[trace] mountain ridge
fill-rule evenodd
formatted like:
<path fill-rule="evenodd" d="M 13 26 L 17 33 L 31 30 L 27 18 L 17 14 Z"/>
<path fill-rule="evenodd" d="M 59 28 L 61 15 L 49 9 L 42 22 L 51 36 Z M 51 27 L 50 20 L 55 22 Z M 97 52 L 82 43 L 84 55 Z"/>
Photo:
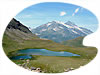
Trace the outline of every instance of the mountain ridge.
<path fill-rule="evenodd" d="M 39 26 L 36 28 L 32 30 L 32 33 L 37 35 L 38 37 L 43 38 L 44 38 L 55 41 L 56 42 L 60 42 L 68 40 L 74 39 L 81 36 L 85 36 L 93 32 L 85 28 L 79 27 L 70 21 L 69 21 L 65 23 L 58 21 L 51 21 L 53 22 L 49 22 L 40 26 Z"/>
<path fill-rule="evenodd" d="M 15 19 L 13 18 L 10 22 L 7 27 L 7 29 L 17 29 L 23 32 L 28 33 L 32 33 L 27 27 Z"/>
<path fill-rule="evenodd" d="M 9 37 L 9 38 L 14 40 L 18 42 L 23 42 L 21 41 L 31 39 L 35 38 L 39 38 L 29 30 L 28 27 L 27 27 L 15 19 L 13 18 L 8 25 L 4 34 L 5 35 Z"/>

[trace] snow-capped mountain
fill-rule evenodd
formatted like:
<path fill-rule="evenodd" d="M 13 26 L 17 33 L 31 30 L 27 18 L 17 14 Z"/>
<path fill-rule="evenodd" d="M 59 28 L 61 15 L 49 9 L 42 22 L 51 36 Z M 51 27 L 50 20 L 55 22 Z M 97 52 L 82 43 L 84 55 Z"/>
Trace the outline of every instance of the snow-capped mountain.
<path fill-rule="evenodd" d="M 93 32 L 85 28 L 79 27 L 73 23 L 69 21 L 65 23 L 57 21 L 51 21 L 53 22 L 49 22 L 38 27 L 32 30 L 32 32 L 41 38 L 43 38 L 55 41 L 56 42 L 60 42 L 73 39 L 81 36 L 85 36 Z"/>

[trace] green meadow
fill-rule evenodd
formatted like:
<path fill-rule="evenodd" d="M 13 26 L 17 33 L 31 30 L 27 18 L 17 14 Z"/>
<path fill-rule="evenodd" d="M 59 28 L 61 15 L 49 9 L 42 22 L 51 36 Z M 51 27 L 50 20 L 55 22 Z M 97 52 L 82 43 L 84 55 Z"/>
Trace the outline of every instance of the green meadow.
<path fill-rule="evenodd" d="M 83 66 L 90 62 L 96 55 L 97 53 L 97 49 L 93 47 L 72 47 L 65 45 L 59 44 L 61 43 L 56 43 L 50 40 L 41 39 L 37 38 L 27 39 L 29 40 L 21 39 L 20 37 L 19 41 L 13 40 L 8 36 L 9 35 L 4 34 L 3 43 L 3 47 L 5 52 L 9 58 L 12 56 L 16 55 L 15 54 L 14 52 L 15 52 L 22 49 L 33 49 L 40 48 L 49 50 L 54 51 L 65 51 L 70 52 L 81 55 L 79 56 L 68 57 L 52 56 L 43 56 L 37 55 L 33 55 L 31 56 L 35 58 L 31 59 L 29 64 L 28 65 L 29 69 L 31 67 L 38 67 L 42 69 L 42 71 L 44 71 L 46 73 L 59 73 L 64 72 L 65 69 L 72 68 L 76 69 L 80 67 L 81 66 Z M 17 64 L 23 63 L 25 63 L 21 61 L 23 60 L 11 60 Z"/>

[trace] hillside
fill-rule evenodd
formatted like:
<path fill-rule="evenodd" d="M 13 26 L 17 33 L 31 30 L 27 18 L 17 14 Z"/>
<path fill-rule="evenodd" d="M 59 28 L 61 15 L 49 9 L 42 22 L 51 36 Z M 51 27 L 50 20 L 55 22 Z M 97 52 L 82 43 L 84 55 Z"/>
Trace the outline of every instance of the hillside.
<path fill-rule="evenodd" d="M 82 43 L 83 43 L 83 41 L 84 37 L 79 37 L 74 39 L 61 42 L 61 44 L 73 47 L 84 47 Z"/>
<path fill-rule="evenodd" d="M 20 22 L 13 18 L 10 22 L 7 27 L 4 35 L 8 36 L 9 38 L 18 42 L 20 42 L 24 40 L 35 38 L 38 38 L 36 35 L 32 34 L 32 32 L 24 25 L 20 23 Z"/>
<path fill-rule="evenodd" d="M 13 18 L 10 22 L 7 27 L 7 29 L 16 29 L 21 31 L 25 33 L 31 33 L 31 31 L 24 25 L 15 19 Z"/>
<path fill-rule="evenodd" d="M 96 55 L 97 53 L 97 49 L 93 47 L 72 47 L 60 44 L 61 43 L 57 43 L 51 40 L 46 39 L 42 38 L 41 39 L 35 35 L 31 33 L 31 31 L 25 26 L 19 22 L 13 19 L 9 24 L 8 27 L 7 27 L 3 37 L 3 48 L 6 54 L 9 58 L 13 56 L 19 56 L 17 55 L 16 55 L 16 51 L 24 49 L 46 49 L 52 51 L 64 52 L 64 51 L 73 53 L 78 54 L 81 56 L 79 57 L 63 57 L 57 56 L 59 57 L 55 56 L 44 56 L 40 55 L 38 56 L 32 55 L 32 59 L 30 59 L 30 62 L 28 66 L 29 68 L 31 67 L 35 67 L 39 68 L 38 67 L 42 69 L 45 73 L 59 73 L 64 72 L 65 69 L 71 68 L 73 67 L 74 69 L 79 68 L 79 67 L 84 65 L 91 61 Z M 22 64 L 23 62 L 23 60 L 11 60 L 17 64 Z M 37 59 L 34 59 L 35 58 Z"/>

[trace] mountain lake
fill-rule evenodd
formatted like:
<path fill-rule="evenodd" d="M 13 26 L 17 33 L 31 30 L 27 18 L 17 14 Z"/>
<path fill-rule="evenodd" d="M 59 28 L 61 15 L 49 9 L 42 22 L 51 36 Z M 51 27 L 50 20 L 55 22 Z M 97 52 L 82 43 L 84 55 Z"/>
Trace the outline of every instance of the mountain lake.
<path fill-rule="evenodd" d="M 61 51 L 63 52 L 57 52 L 44 49 L 24 49 L 26 50 L 21 50 L 17 51 L 17 54 L 27 54 L 24 56 L 16 56 L 11 58 L 15 60 L 24 59 L 31 59 L 31 56 L 29 55 L 36 55 L 49 56 L 61 56 L 70 57 L 75 56 L 79 56 L 81 55 L 71 53 L 69 52 Z"/>

